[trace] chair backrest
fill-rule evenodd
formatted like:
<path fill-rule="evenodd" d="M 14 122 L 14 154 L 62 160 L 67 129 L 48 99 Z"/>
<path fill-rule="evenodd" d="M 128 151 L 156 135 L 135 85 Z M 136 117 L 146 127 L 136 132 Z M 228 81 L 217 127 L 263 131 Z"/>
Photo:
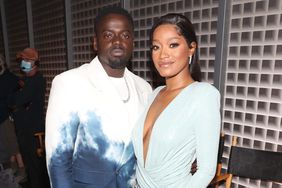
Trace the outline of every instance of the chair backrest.
<path fill-rule="evenodd" d="M 248 178 L 265 180 L 282 182 L 282 152 L 277 152 L 244 148 L 236 146 L 232 146 L 229 161 L 228 169 L 228 173 L 235 175 L 233 176 L 238 176 Z"/>
<path fill-rule="evenodd" d="M 224 182 L 225 180 L 225 188 L 229 188 L 231 187 L 232 177 L 233 177 L 232 174 L 227 173 L 223 173 L 222 175 L 221 171 L 222 163 L 221 165 L 222 159 L 222 157 L 224 149 L 225 135 L 223 134 L 221 134 L 219 146 L 218 161 L 217 169 L 216 174 L 212 181 L 210 183 L 209 188 L 218 188 L 220 184 Z M 232 138 L 232 142 L 231 147 L 236 145 L 237 143 L 237 137 L 235 136 L 233 137 Z"/>

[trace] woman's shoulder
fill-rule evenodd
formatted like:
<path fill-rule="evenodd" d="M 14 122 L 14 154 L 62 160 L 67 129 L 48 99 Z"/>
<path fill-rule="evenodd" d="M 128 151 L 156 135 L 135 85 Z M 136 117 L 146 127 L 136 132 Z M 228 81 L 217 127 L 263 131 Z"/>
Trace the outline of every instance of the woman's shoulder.
<path fill-rule="evenodd" d="M 212 84 L 205 82 L 195 82 L 194 86 L 196 87 L 193 87 L 194 91 L 198 94 L 205 95 L 212 95 L 210 94 L 216 95 L 220 95 L 218 89 L 214 86 Z"/>
<path fill-rule="evenodd" d="M 166 86 L 164 85 L 156 87 L 153 91 L 153 93 L 159 93 L 161 89 L 162 89 Z"/>
<path fill-rule="evenodd" d="M 162 88 L 166 87 L 164 86 L 158 86 L 157 88 L 153 89 L 153 91 L 149 96 L 149 103 L 151 103 L 158 94 Z"/>

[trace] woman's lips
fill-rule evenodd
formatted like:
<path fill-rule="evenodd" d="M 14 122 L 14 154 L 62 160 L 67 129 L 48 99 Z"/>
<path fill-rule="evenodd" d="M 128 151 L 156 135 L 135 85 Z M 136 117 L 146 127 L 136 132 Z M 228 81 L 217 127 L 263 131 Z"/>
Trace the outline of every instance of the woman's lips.
<path fill-rule="evenodd" d="M 159 65 L 158 66 L 162 68 L 165 68 L 170 66 L 173 62 L 161 62 L 157 64 Z"/>

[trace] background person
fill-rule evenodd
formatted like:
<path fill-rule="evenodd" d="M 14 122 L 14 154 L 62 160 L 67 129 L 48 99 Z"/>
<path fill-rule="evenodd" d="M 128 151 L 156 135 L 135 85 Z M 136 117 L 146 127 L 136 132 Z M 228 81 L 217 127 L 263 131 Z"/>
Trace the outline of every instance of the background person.
<path fill-rule="evenodd" d="M 20 84 L 21 88 L 14 94 L 9 104 L 13 107 L 13 117 L 15 124 L 18 141 L 20 148 L 21 153 L 23 157 L 27 172 L 31 188 L 41 188 L 48 187 L 48 179 L 46 167 L 44 159 L 38 157 L 36 151 L 38 142 L 36 137 L 34 135 L 35 133 L 44 131 L 44 103 L 46 83 L 41 73 L 38 71 L 39 59 L 37 50 L 33 48 L 26 48 L 18 54 L 18 58 L 20 63 L 21 69 L 25 76 L 21 79 Z"/>
<path fill-rule="evenodd" d="M 14 124 L 9 117 L 10 115 L 10 110 L 8 104 L 9 97 L 18 89 L 18 78 L 13 74 L 9 71 L 3 57 L 0 53 L 0 88 L 1 86 L 0 93 L 0 185 L 4 187 L 11 188 L 15 188 L 20 187 L 18 183 L 24 179 L 24 173 L 16 179 L 15 174 L 17 168 L 17 164 L 15 168 L 14 162 L 16 164 L 16 155 L 19 163 L 19 167 L 23 169 L 24 165 L 21 156 L 19 152 L 19 147 L 17 141 Z"/>

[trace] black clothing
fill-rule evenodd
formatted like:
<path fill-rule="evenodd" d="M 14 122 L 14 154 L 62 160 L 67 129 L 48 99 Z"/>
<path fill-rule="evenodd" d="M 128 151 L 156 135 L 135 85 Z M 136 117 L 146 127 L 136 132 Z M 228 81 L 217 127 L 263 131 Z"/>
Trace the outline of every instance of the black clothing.
<path fill-rule="evenodd" d="M 44 131 L 44 103 L 46 83 L 41 73 L 37 73 L 33 76 L 23 78 L 24 86 L 14 94 L 12 99 L 10 103 L 14 109 L 13 118 L 15 122 L 16 126 L 16 131 L 20 134 L 29 132 L 33 136 L 35 132 Z"/>
<path fill-rule="evenodd" d="M 38 157 L 36 151 L 38 144 L 37 138 L 34 135 L 34 133 L 44 131 L 44 109 L 45 89 L 46 85 L 45 80 L 41 73 L 37 73 L 33 76 L 29 77 L 25 77 L 23 80 L 24 84 L 22 88 L 17 92 L 13 96 L 12 100 L 10 102 L 14 109 L 13 116 L 14 121 L 19 144 L 21 153 L 25 164 L 30 182 L 31 188 L 48 187 L 46 181 L 47 174 L 45 160 L 42 158 Z"/>
<path fill-rule="evenodd" d="M 0 166 L 1 164 L 0 171 L 0 187 L 13 188 L 19 188 L 19 184 L 14 181 L 14 175 L 12 172 L 12 168 L 10 160 L 11 155 L 10 148 L 12 141 L 11 143 L 8 139 L 12 132 L 13 135 L 16 133 L 9 131 L 14 131 L 14 129 L 12 129 L 12 125 L 9 122 L 9 118 L 10 112 L 8 104 L 9 97 L 18 89 L 18 78 L 8 70 L 6 69 L 2 75 L 0 75 L 0 88 L 1 86 L 0 93 Z M 15 135 L 13 140 L 13 141 L 17 142 Z M 17 143 L 13 143 L 14 146 Z"/>
<path fill-rule="evenodd" d="M 0 76 L 0 115 L 0 124 L 5 121 L 8 117 L 10 112 L 9 113 L 8 103 L 8 99 L 10 95 L 18 89 L 18 77 L 13 74 L 8 70 L 6 69 L 4 73 L 1 75 Z"/>

